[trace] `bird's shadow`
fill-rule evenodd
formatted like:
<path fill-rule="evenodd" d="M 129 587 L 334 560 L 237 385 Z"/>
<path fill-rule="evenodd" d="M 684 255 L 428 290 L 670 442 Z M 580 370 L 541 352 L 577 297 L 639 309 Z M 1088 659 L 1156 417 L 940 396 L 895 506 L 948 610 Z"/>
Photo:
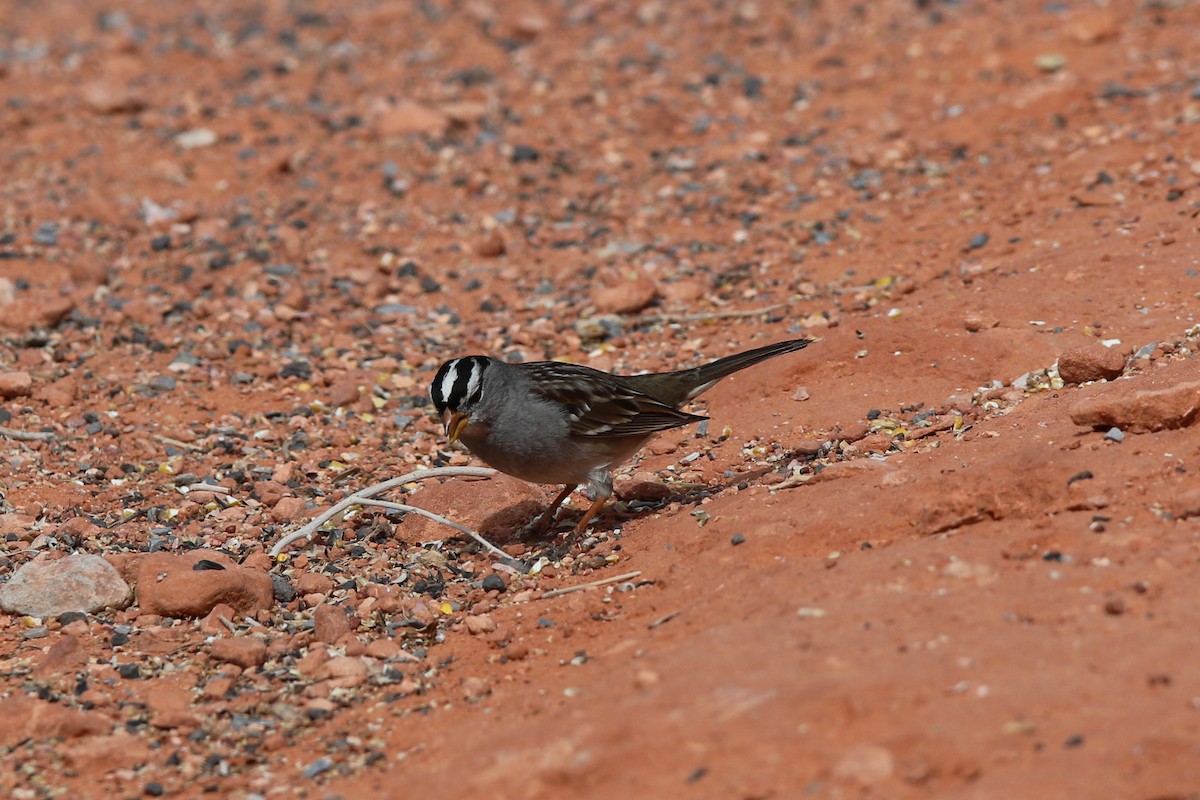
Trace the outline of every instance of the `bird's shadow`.
<path fill-rule="evenodd" d="M 542 554 L 552 558 L 567 554 L 576 538 L 571 535 L 577 521 L 585 509 L 560 508 L 557 517 L 547 526 L 537 524 L 545 507 L 533 501 L 523 501 L 498 513 L 486 521 L 502 518 L 510 522 L 510 527 L 504 531 L 494 529 L 499 536 L 490 537 L 496 543 L 518 543 L 535 546 L 550 546 L 550 551 Z M 743 483 L 751 483 L 773 470 L 768 467 L 758 467 L 708 484 L 688 484 L 684 490 L 656 500 L 615 500 L 605 505 L 592 521 L 589 530 L 610 531 L 622 524 L 648 515 L 675 503 L 683 505 L 697 505 L 704 499 L 718 494 Z M 524 520 L 511 525 L 519 517 Z"/>

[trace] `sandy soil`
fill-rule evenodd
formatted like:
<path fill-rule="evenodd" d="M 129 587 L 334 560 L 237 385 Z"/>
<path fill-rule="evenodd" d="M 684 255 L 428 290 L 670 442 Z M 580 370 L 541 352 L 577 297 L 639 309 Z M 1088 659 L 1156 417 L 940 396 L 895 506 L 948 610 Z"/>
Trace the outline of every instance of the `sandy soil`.
<path fill-rule="evenodd" d="M 0 5 L 0 426 L 0 576 L 83 552 L 105 557 L 135 589 L 128 607 L 74 615 L 0 612 L 0 788 L 14 798 L 180 796 L 276 797 L 1187 798 L 1200 796 L 1200 485 L 1198 319 L 1200 304 L 1200 6 L 1186 2 L 671 2 L 58 3 Z M 412 502 L 463 517 L 536 571 L 513 572 L 467 541 L 390 513 L 364 509 L 272 560 L 272 544 L 348 493 L 418 468 L 475 462 L 448 447 L 425 391 L 441 360 L 472 351 L 521 360 L 557 358 L 625 372 L 675 368 L 800 334 L 819 343 L 721 383 L 696 404 L 713 422 L 660 435 L 621 475 L 668 485 L 668 500 L 614 505 L 571 550 L 518 529 L 553 492 L 504 481 L 457 481 L 408 493 Z"/>

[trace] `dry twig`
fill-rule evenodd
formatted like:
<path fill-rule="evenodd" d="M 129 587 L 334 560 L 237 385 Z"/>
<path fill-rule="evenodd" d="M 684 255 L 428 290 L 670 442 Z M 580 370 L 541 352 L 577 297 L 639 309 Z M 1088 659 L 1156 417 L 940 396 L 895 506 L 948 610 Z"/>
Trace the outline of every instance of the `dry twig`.
<path fill-rule="evenodd" d="M 728 319 L 737 319 L 757 316 L 786 308 L 788 304 L 776 304 L 756 309 L 735 311 L 723 311 L 676 315 L 672 314 L 663 314 L 643 316 L 630 320 L 634 326 L 696 322 L 703 322 Z"/>
<path fill-rule="evenodd" d="M 575 592 L 630 580 L 641 575 L 641 570 L 624 574 L 600 579 L 568 587 L 561 588 L 548 591 L 540 595 L 539 599 L 547 599 Z"/>
<path fill-rule="evenodd" d="M 40 432 L 26 431 L 0 426 L 0 437 L 8 438 L 17 441 L 47 441 L 56 438 L 56 434 L 52 432 Z"/>
<path fill-rule="evenodd" d="M 490 477 L 496 474 L 496 470 L 476 467 L 445 467 L 427 470 L 420 470 L 365 488 L 343 499 L 298 530 L 283 537 L 271 548 L 270 555 L 275 558 L 292 542 L 311 537 L 320 527 L 352 506 L 373 505 L 416 513 L 465 533 L 494 555 L 507 559 L 508 555 L 502 550 L 493 545 L 477 533 L 462 525 L 429 511 L 412 506 L 371 499 L 384 492 L 410 482 L 439 477 L 468 476 L 477 477 Z"/>

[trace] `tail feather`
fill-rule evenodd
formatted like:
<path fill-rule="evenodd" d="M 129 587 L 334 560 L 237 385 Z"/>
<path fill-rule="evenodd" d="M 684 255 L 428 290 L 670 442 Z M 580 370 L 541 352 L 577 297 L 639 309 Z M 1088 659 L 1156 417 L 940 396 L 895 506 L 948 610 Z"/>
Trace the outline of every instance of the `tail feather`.
<path fill-rule="evenodd" d="M 662 381 L 660 385 L 663 390 L 675 392 L 678 396 L 656 398 L 673 405 L 677 406 L 698 396 L 724 377 L 769 359 L 805 348 L 816 340 L 810 339 L 794 339 L 764 346 L 722 358 L 707 364 L 666 374 L 679 379 Z"/>

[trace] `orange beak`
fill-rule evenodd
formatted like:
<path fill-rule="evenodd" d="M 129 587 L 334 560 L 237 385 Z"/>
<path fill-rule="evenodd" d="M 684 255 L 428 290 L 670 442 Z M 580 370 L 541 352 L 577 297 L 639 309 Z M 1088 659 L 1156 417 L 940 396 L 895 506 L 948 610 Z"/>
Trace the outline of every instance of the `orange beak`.
<path fill-rule="evenodd" d="M 450 414 L 445 424 L 445 431 L 450 443 L 453 444 L 457 442 L 463 430 L 466 426 L 469 420 L 468 415 L 455 411 Z"/>

